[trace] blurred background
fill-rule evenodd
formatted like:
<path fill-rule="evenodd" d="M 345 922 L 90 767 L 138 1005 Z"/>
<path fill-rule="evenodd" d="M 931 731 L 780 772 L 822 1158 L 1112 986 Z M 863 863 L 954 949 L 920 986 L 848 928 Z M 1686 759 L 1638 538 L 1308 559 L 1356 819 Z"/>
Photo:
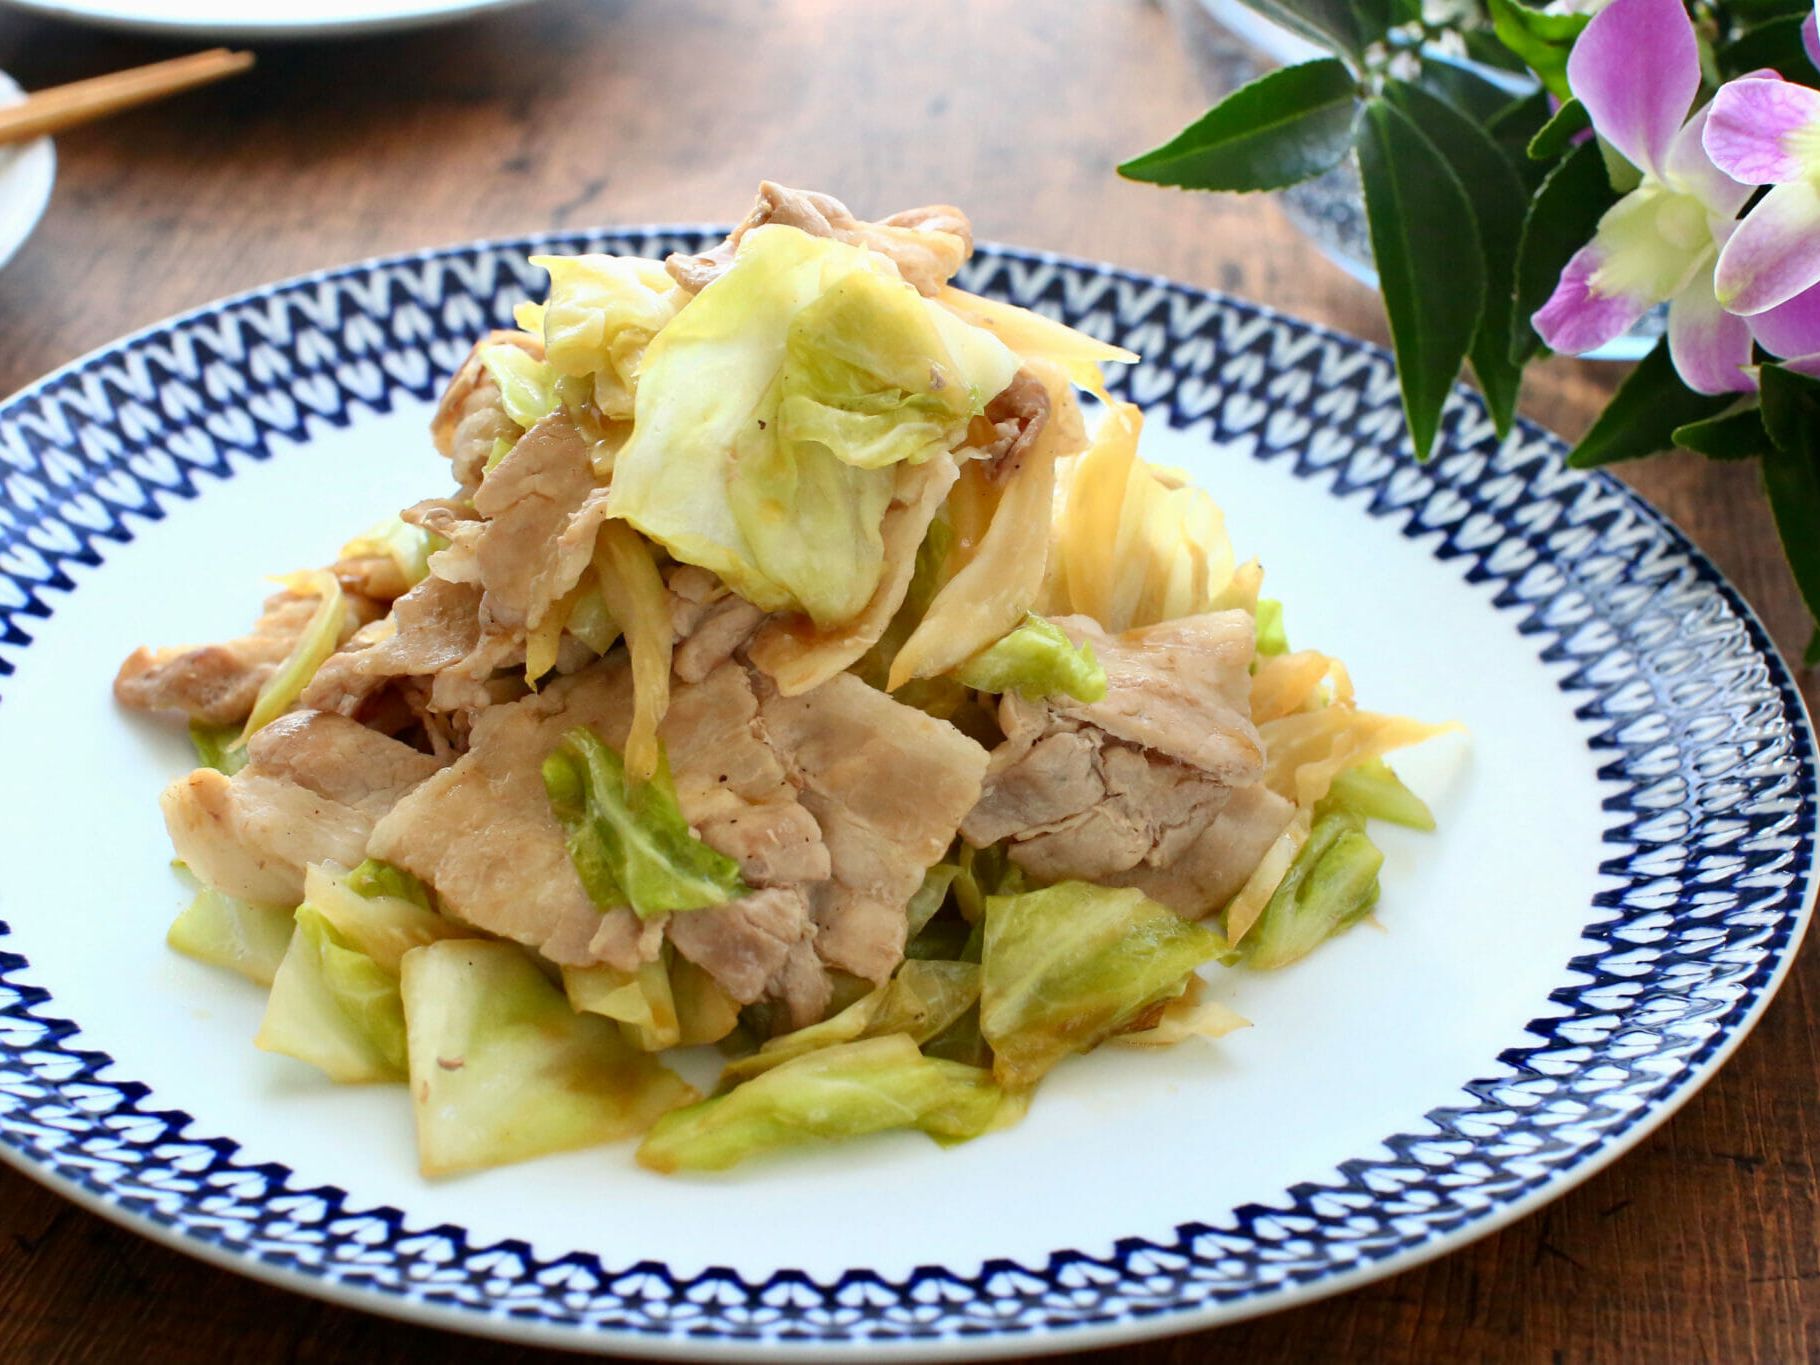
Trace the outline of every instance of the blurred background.
<path fill-rule="evenodd" d="M 718 0 L 541 0 L 441 26 L 312 41 L 258 41 L 251 73 L 59 136 L 55 188 L 38 227 L 0 274 L 0 392 L 9 392 L 121 334 L 228 293 L 353 259 L 489 237 L 617 223 L 736 220 L 762 177 L 832 192 L 865 217 L 935 200 L 962 205 L 982 237 L 1096 259 L 1235 293 L 1379 342 L 1387 338 L 1376 295 L 1326 259 L 1267 196 L 1201 196 L 1122 182 L 1114 164 L 1173 136 L 1230 76 L 1231 49 L 1196 0 Z M 1814 1210 L 1801 1207 L 1815 1144 L 1761 1141 L 1761 1115 L 1813 1090 L 1817 974 L 1812 953 L 1751 1047 L 1640 1152 L 1540 1215 L 1443 1261 L 1347 1297 L 1200 1338 L 1102 1354 L 1116 1361 L 1634 1358 L 1652 1340 L 1660 1358 L 1798 1359 L 1815 1346 L 1801 1283 L 1816 1277 Z M 534 1353 L 441 1337 L 252 1285 L 140 1241 L 0 1169 L 0 1360 L 335 1359 L 432 1350 L 445 1359 L 528 1360 Z M 1752 601 L 1785 651 L 1797 655 L 1808 631 L 1752 471 L 1675 455 L 1624 472 L 1711 554 Z M 213 36 L 145 37 L 65 23 L 0 4 L 0 66 L 29 91 L 213 46 Z M 1583 429 L 1621 374 L 1611 365 L 1557 360 L 1532 369 L 1524 413 L 1571 437 Z M 1670 1304 L 1699 1311 L 1693 1337 L 1664 1335 Z M 1756 1152 L 1809 1153 L 1805 1176 Z M 249 23 L 279 0 L 241 0 Z"/>

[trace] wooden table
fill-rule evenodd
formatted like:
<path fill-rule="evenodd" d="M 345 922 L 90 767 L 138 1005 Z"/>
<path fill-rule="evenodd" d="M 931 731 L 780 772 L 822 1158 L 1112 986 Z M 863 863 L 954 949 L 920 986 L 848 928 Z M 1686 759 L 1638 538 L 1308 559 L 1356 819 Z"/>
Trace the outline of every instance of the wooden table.
<path fill-rule="evenodd" d="M 0 391 L 8 391 L 121 333 L 228 292 L 362 256 L 492 235 L 597 224 L 733 218 L 762 176 L 836 192 L 864 212 L 948 199 L 968 207 L 982 236 L 1097 258 L 1235 292 L 1376 340 L 1386 335 L 1375 299 L 1308 248 L 1267 198 L 1193 196 L 1122 183 L 1110 167 L 1173 132 L 1202 107 L 1199 79 L 1169 14 L 1141 0 L 769 0 L 552 0 L 527 10 L 430 33 L 264 50 L 251 77 L 62 137 L 56 198 L 35 237 L 0 275 Z M 1109 1352 L 1102 1361 L 1792 1360 L 1820 1354 L 1819 955 L 1810 952 L 1737 1060 L 1641 1149 L 1542 1212 L 1441 1261 L 1315 1306 L 1199 1336 Z M 425 1355 L 462 1362 L 529 1359 L 538 1353 L 430 1333 L 259 1286 L 140 1240 L 0 1168 L 0 1361 L 333 1359 Z M 1808 625 L 1779 555 L 1754 470 L 1673 456 L 1624 472 L 1712 555 L 1762 614 L 1785 653 L 1805 645 Z M 0 63 L 29 89 L 168 55 L 169 48 L 11 16 L 0 18 Z M 1611 368 L 1557 361 L 1533 371 L 1526 413 L 1570 435 L 1583 429 L 1615 378 Z"/>

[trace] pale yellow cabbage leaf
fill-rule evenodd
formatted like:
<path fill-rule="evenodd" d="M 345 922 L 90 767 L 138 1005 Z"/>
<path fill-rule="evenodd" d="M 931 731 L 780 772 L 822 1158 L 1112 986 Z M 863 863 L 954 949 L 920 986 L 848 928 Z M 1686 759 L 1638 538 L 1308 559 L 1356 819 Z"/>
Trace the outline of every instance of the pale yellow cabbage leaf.
<path fill-rule="evenodd" d="M 892 691 L 911 680 L 944 674 L 1001 638 L 1034 609 L 1043 584 L 1058 460 L 1078 452 L 1084 440 L 1084 425 L 1066 373 L 1059 366 L 1034 359 L 1024 366 L 1047 390 L 1051 413 L 1020 467 L 1004 482 L 989 522 L 958 570 L 937 593 L 923 619 L 894 658 L 887 685 Z M 986 478 L 984 466 L 975 460 L 963 470 L 962 484 Z"/>
<path fill-rule="evenodd" d="M 674 639 L 667 594 L 649 543 L 625 522 L 609 521 L 601 526 L 594 557 L 595 576 L 608 614 L 623 629 L 631 659 L 634 684 L 634 714 L 624 752 L 627 771 L 639 781 L 649 781 L 657 771 L 660 755 L 657 730 L 669 706 L 669 682 Z"/>
<path fill-rule="evenodd" d="M 1253 605 L 1261 571 L 1252 566 L 1240 578 L 1221 510 L 1205 492 L 1189 485 L 1181 472 L 1148 464 L 1137 455 L 1143 416 L 1134 405 L 1114 402 L 1085 453 L 1065 463 L 1059 472 L 1048 566 L 1040 608 L 1047 615 L 1087 614 L 1115 632 L 1230 606 Z"/>
<path fill-rule="evenodd" d="M 290 574 L 276 579 L 288 592 L 298 596 L 316 596 L 320 602 L 292 649 L 260 689 L 241 734 L 233 747 L 243 747 L 253 734 L 285 712 L 300 695 L 324 660 L 337 649 L 348 608 L 339 582 L 333 573 L 318 569 Z"/>
<path fill-rule="evenodd" d="M 1095 394 L 1104 402 L 1111 403 L 1099 366 L 1105 362 L 1136 363 L 1141 357 L 1128 350 L 1100 341 L 1031 310 L 974 295 L 947 284 L 936 296 L 937 301 L 964 321 L 989 331 L 1022 359 L 1045 361 L 1060 366 L 1076 386 Z"/>

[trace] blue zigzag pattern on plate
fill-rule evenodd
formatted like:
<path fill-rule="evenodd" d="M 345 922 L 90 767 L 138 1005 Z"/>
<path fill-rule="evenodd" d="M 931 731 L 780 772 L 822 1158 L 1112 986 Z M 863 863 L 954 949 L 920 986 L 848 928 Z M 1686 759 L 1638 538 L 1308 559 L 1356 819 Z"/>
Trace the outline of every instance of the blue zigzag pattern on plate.
<path fill-rule="evenodd" d="M 684 1279 L 653 1263 L 608 1267 L 584 1252 L 545 1258 L 521 1241 L 475 1246 L 459 1227 L 412 1228 L 397 1209 L 351 1209 L 340 1190 L 295 1188 L 285 1167 L 243 1165 L 232 1139 L 203 1137 L 83 1043 L 0 926 L 0 1138 L 24 1163 L 185 1237 L 302 1276 L 478 1314 L 614 1334 L 805 1343 L 997 1336 L 1176 1312 L 1333 1277 L 1491 1216 L 1606 1152 L 1613 1140 L 1672 1100 L 1753 1008 L 1798 936 L 1812 851 L 1812 743 L 1797 694 L 1754 617 L 1680 535 L 1610 478 L 1567 471 L 1559 441 L 1527 425 L 1500 444 L 1477 401 L 1461 390 L 1448 405 L 1441 455 L 1426 468 L 1382 450 L 1403 444 L 1394 371 L 1382 351 L 1251 306 L 1131 274 L 1024 253 L 984 249 L 964 273 L 966 286 L 1032 306 L 1153 357 L 1119 376 L 1117 386 L 1154 413 L 1330 488 L 1495 588 L 1495 603 L 1552 667 L 1609 760 L 1608 888 L 1589 909 L 1591 951 L 1552 997 L 1561 1014 L 1531 1023 L 1532 1039 L 1468 1087 L 1473 1104 L 1428 1113 L 1423 1131 L 1393 1135 L 1322 1180 L 1176 1230 L 1159 1243 L 1133 1238 L 1094 1253 L 1059 1248 L 1042 1263 L 920 1269 L 900 1282 L 860 1268 L 825 1283 L 785 1270 L 755 1284 L 723 1269 Z M 78 565 L 94 566 L 174 497 L 189 498 L 284 438 L 435 391 L 477 335 L 541 280 L 522 260 L 528 246 L 660 253 L 701 244 L 701 230 L 654 229 L 466 248 L 350 267 L 207 307 L 77 363 L 0 407 L 0 692 Z"/>

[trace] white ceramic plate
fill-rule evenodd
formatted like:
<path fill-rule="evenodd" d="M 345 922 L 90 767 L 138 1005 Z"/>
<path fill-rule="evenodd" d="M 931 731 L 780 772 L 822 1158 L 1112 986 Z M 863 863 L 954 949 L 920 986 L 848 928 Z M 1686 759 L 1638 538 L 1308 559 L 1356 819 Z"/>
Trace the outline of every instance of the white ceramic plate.
<path fill-rule="evenodd" d="M 266 573 L 321 561 L 375 516 L 445 486 L 423 431 L 433 393 L 476 335 L 540 285 L 520 243 L 459 248 L 307 277 L 200 310 L 97 353 L 0 406 L 0 759 L 10 790 L 0 844 L 0 1154 L 89 1207 L 200 1256 L 306 1292 L 445 1326 L 615 1353 L 922 1358 L 1064 1349 L 1211 1325 L 1335 1292 L 1450 1250 L 1539 1206 L 1631 1146 L 1707 1079 L 1753 1023 L 1785 971 L 1812 903 L 1815 791 L 1812 735 L 1787 673 L 1745 605 L 1678 533 L 1609 478 L 1564 470 L 1560 442 L 1528 427 L 1500 443 L 1473 397 L 1456 395 L 1433 463 L 1409 461 L 1389 359 L 1375 348 L 1234 301 L 1104 268 L 987 247 L 965 272 L 967 286 L 1041 308 L 1147 355 L 1118 384 L 1150 412 L 1149 457 L 1186 467 L 1224 503 L 1240 550 L 1261 554 L 1295 640 L 1341 654 L 1373 707 L 1466 722 L 1472 738 L 1432 743 L 1404 765 L 1441 820 L 1438 836 L 1386 830 L 1382 932 L 1361 927 L 1278 975 L 1216 974 L 1214 991 L 1257 1023 L 1218 1045 L 1092 1055 L 1057 1071 L 1020 1128 L 947 1151 L 904 1133 L 756 1163 L 712 1180 L 653 1177 L 618 1146 L 432 1184 L 416 1175 L 409 1110 L 398 1088 L 343 1088 L 251 1047 L 261 993 L 165 950 L 162 931 L 180 902 L 154 798 L 190 760 L 182 736 L 113 709 L 107 684 L 133 645 L 220 637 L 249 619 Z M 701 243 L 692 230 L 647 229 L 541 241 L 543 247 L 660 253 Z"/>
<path fill-rule="evenodd" d="M 145 34 L 245 42 L 377 34 L 442 23 L 525 3 L 529 0 L 251 0 L 91 0 L 0 0 L 2 4 L 48 17 Z"/>
<path fill-rule="evenodd" d="M 55 154 L 49 137 L 42 137 L 20 145 L 0 145 L 0 266 L 10 261 L 34 230 L 48 204 L 55 176 Z M 0 72 L 0 107 L 24 100 L 25 94 L 10 76 Z"/>

